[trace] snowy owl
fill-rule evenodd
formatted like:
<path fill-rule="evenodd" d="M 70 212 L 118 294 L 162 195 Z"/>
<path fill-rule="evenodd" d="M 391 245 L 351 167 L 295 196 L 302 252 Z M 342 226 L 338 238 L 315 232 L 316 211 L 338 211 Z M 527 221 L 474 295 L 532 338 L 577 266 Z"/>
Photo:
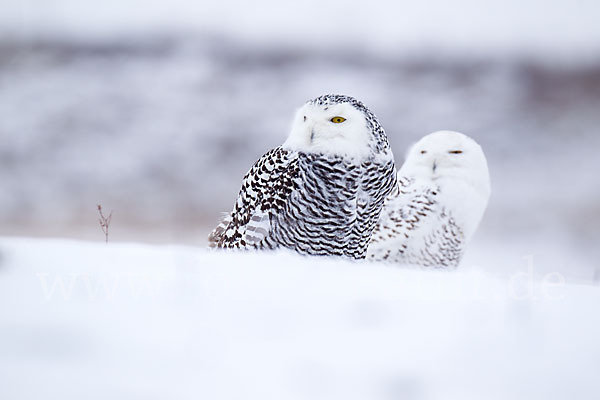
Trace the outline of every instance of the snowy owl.
<path fill-rule="evenodd" d="M 385 133 L 374 114 L 361 102 L 351 97 L 340 95 L 324 95 L 306 103 L 296 113 L 289 136 L 282 145 L 267 152 L 254 164 L 243 179 L 242 186 L 233 209 L 213 231 L 209 236 L 209 246 L 220 248 L 269 249 L 285 247 L 306 255 L 335 255 L 358 259 L 365 258 L 368 244 L 386 198 L 395 186 L 395 173 L 394 158 Z"/>
<path fill-rule="evenodd" d="M 386 200 L 380 219 L 374 231 L 368 250 L 367 259 L 425 266 L 456 267 L 460 261 L 467 243 L 475 232 L 486 208 L 490 194 L 490 181 L 486 158 L 480 146 L 472 139 L 462 133 L 447 131 L 438 131 L 424 137 L 411 148 L 405 162 L 398 173 L 398 185 Z"/>

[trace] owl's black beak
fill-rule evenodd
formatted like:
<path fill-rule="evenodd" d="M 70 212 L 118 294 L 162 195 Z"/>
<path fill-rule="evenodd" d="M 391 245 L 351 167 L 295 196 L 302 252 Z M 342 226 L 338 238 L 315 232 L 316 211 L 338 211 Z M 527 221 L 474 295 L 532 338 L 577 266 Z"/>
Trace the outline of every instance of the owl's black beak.
<path fill-rule="evenodd" d="M 434 174 L 437 168 L 437 163 L 434 159 L 433 168 L 433 169 Z"/>

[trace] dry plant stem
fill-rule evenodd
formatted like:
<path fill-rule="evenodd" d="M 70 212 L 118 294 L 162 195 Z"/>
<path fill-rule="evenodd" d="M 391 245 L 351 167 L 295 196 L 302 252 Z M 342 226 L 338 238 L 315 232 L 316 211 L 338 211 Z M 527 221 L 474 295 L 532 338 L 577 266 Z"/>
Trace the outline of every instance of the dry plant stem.
<path fill-rule="evenodd" d="M 108 243 L 109 233 L 109 227 L 112 217 L 112 210 L 107 218 L 103 214 L 101 205 L 98 204 L 97 207 L 99 214 L 100 218 L 99 219 L 99 223 L 103 232 L 105 236 L 105 242 Z"/>

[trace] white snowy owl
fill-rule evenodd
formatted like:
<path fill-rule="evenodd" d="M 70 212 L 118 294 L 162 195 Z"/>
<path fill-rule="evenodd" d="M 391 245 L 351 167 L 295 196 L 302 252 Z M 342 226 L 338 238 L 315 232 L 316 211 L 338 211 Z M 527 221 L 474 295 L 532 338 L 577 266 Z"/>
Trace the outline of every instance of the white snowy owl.
<path fill-rule="evenodd" d="M 395 185 L 395 169 L 393 155 L 384 131 L 372 112 L 359 101 L 351 97 L 339 95 L 324 95 L 308 102 L 297 111 L 288 139 L 280 146 L 266 153 L 256 162 L 245 176 L 234 208 L 209 236 L 209 247 L 270 249 L 284 247 L 308 255 L 336 255 L 359 259 L 365 258 L 369 241 L 385 200 Z"/>
<path fill-rule="evenodd" d="M 480 146 L 472 139 L 462 133 L 447 131 L 439 131 L 425 136 L 410 149 L 406 160 L 398 173 L 398 185 L 386 200 L 385 205 L 373 234 L 368 250 L 368 259 L 426 266 L 454 267 L 458 265 L 468 242 L 476 230 L 486 208 L 490 194 L 490 181 L 486 158 Z"/>

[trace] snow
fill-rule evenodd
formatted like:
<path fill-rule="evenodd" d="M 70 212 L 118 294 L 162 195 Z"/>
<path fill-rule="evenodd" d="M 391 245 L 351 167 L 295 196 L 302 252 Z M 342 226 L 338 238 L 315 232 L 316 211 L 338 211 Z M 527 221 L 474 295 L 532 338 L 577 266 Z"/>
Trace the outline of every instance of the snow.
<path fill-rule="evenodd" d="M 3 400 L 49 398 L 311 399 L 501 399 L 598 398 L 600 391 L 597 378 L 600 374 L 600 288 L 596 282 L 580 284 L 557 273 L 531 274 L 529 263 L 503 276 L 495 273 L 507 259 L 501 254 L 487 255 L 488 265 L 482 266 L 478 257 L 487 249 L 477 244 L 459 270 L 452 272 L 403 268 L 322 258 L 307 258 L 287 253 L 220 253 L 187 246 L 155 246 L 127 243 L 95 243 L 78 241 L 0 237 L 0 396 Z"/>

